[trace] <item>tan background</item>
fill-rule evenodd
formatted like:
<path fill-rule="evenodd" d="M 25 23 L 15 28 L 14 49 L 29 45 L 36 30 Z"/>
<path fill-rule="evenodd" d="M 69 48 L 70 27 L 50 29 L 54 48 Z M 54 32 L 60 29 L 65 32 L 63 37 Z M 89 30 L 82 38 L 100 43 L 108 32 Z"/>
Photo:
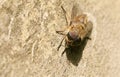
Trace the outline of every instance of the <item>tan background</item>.
<path fill-rule="evenodd" d="M 120 0 L 0 0 L 0 77 L 120 77 L 120 41 L 119 43 L 120 37 Z M 88 42 L 83 53 L 83 56 L 78 66 L 77 67 L 72 65 L 73 64 L 68 64 L 68 62 L 65 55 L 61 58 L 61 54 L 64 49 L 64 47 L 62 47 L 59 52 L 56 50 L 59 43 L 62 38 L 61 36 L 55 33 L 55 30 L 59 30 L 66 26 L 64 15 L 60 7 L 62 4 L 68 13 L 69 12 L 75 2 L 77 2 L 85 13 L 87 13 L 92 22 L 93 22 L 94 26 L 92 34 L 92 40 Z"/>

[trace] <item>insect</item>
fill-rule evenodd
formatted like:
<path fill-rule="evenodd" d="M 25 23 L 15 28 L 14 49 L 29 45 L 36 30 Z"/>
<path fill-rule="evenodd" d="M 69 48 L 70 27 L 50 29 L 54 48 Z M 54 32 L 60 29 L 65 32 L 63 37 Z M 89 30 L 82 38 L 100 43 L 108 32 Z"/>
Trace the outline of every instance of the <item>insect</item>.
<path fill-rule="evenodd" d="M 63 39 L 61 40 L 60 44 L 57 49 L 58 51 L 59 49 L 62 45 L 62 44 L 65 39 L 65 49 L 71 49 L 70 48 L 74 49 L 74 48 L 82 45 L 82 41 L 85 39 L 91 39 L 90 36 L 90 34 L 92 30 L 93 26 L 92 27 L 92 22 L 87 20 L 89 19 L 88 18 L 86 14 L 80 13 L 82 14 L 77 14 L 78 9 L 76 5 L 75 5 L 72 7 L 71 16 L 69 16 L 63 7 L 62 5 L 61 7 L 64 13 L 67 25 L 66 29 L 58 31 L 55 32 L 61 35 L 63 35 Z M 62 55 L 67 51 L 65 50 L 62 52 Z M 73 50 L 72 52 L 74 52 Z"/>

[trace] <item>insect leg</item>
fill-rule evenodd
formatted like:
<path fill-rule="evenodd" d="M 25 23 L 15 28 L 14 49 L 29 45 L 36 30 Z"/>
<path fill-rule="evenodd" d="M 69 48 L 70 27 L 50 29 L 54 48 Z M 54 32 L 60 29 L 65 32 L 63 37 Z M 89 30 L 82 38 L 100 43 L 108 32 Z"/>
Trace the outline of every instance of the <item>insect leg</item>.
<path fill-rule="evenodd" d="M 57 31 L 55 32 L 61 35 L 65 35 L 64 32 L 65 31 Z"/>
<path fill-rule="evenodd" d="M 68 20 L 69 16 L 67 14 L 64 8 L 63 7 L 63 6 L 60 7 L 62 8 L 66 21 L 67 25 L 69 25 L 69 21 Z"/>
<path fill-rule="evenodd" d="M 66 51 L 69 51 L 69 48 L 68 47 L 65 47 L 64 51 L 62 52 L 61 56 L 63 56 L 63 55 Z M 66 45 L 67 46 L 67 45 Z"/>
<path fill-rule="evenodd" d="M 64 50 L 61 55 L 62 57 L 63 55 L 66 51 Z"/>
<path fill-rule="evenodd" d="M 91 40 L 91 37 L 87 37 L 85 38 Z"/>
<path fill-rule="evenodd" d="M 65 36 L 61 41 L 57 49 L 58 52 L 59 50 L 59 49 L 62 45 L 63 40 L 64 42 Z"/>

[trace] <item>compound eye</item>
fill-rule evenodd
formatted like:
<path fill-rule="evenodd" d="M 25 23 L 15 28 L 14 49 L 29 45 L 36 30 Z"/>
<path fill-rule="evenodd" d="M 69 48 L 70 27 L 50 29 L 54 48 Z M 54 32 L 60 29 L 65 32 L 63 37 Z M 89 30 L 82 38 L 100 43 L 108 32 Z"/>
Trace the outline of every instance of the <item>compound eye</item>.
<path fill-rule="evenodd" d="M 78 38 L 78 33 L 74 32 L 69 32 L 67 35 L 69 40 L 77 40 Z"/>

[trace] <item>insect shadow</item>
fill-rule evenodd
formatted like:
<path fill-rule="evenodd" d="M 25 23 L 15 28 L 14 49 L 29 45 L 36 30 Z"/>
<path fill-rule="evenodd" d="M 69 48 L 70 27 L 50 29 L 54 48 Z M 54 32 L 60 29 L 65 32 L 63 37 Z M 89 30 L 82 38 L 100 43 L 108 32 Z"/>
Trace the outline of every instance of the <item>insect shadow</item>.
<path fill-rule="evenodd" d="M 71 46 L 68 46 L 68 48 L 66 48 L 65 47 L 64 52 L 66 52 L 67 59 L 73 64 L 73 65 L 78 66 L 78 64 L 80 61 L 82 57 L 83 53 L 83 51 L 85 47 L 87 44 L 88 40 L 91 40 L 87 38 L 85 38 L 81 43 L 79 46 L 73 46 L 75 47 Z M 89 36 L 91 34 L 90 32 Z"/>

